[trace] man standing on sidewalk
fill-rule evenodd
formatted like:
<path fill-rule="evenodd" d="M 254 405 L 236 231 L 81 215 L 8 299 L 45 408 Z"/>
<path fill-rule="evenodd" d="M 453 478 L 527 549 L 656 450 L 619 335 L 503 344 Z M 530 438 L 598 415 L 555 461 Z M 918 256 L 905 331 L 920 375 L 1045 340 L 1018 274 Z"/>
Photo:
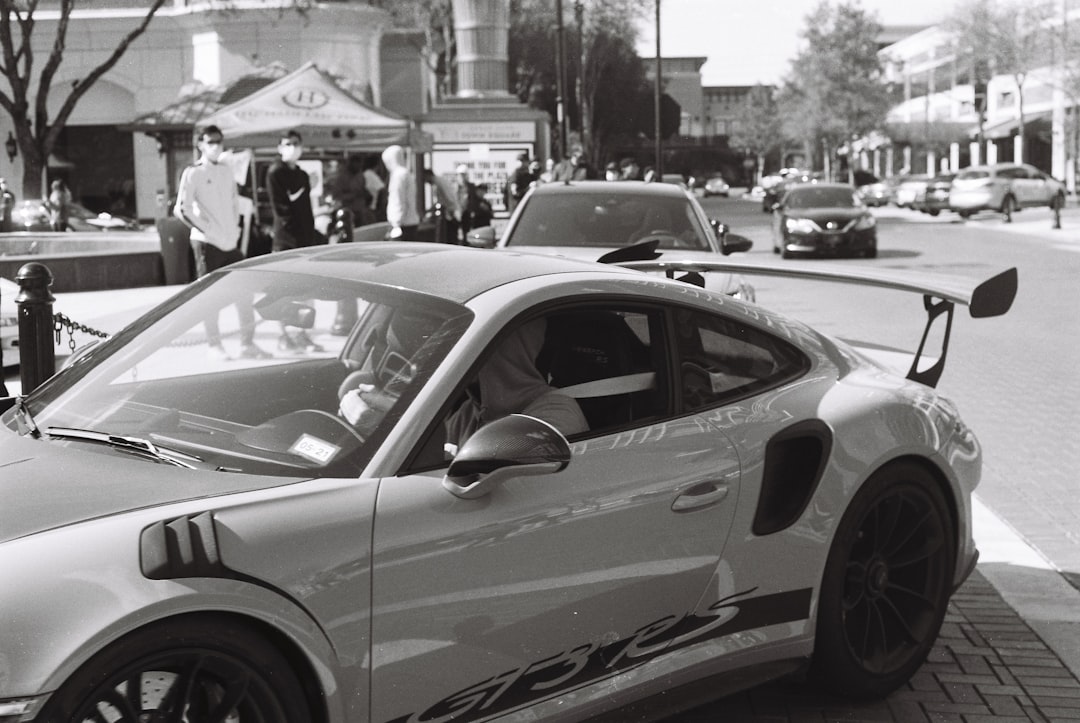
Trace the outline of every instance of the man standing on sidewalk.
<path fill-rule="evenodd" d="M 280 159 L 271 166 L 267 174 L 267 186 L 274 218 L 272 251 L 275 252 L 314 245 L 316 241 L 310 179 L 307 172 L 298 165 L 303 149 L 301 136 L 297 131 L 291 130 L 282 134 L 278 147 Z M 322 352 L 324 347 L 316 344 L 302 328 L 291 336 L 283 324 L 278 346 L 281 352 Z"/>
<path fill-rule="evenodd" d="M 197 276 L 201 277 L 214 270 L 243 259 L 239 244 L 241 228 L 238 192 L 231 168 L 220 160 L 223 150 L 223 134 L 217 126 L 209 125 L 202 129 L 198 138 L 199 160 L 185 169 L 180 180 L 174 214 L 191 228 L 191 239 Z M 255 320 L 251 304 L 237 304 L 237 310 L 241 331 L 240 358 L 265 359 L 271 356 L 254 343 Z M 231 358 L 222 345 L 217 316 L 205 320 L 210 356 L 223 361 Z"/>

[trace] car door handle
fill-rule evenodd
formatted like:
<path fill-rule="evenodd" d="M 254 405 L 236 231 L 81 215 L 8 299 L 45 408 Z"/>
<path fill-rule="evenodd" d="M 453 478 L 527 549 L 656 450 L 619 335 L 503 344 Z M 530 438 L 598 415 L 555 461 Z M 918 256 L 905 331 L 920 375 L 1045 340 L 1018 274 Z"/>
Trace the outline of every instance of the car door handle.
<path fill-rule="evenodd" d="M 672 504 L 671 509 L 675 512 L 681 512 L 699 509 L 718 503 L 724 499 L 728 492 L 728 487 L 716 482 L 702 482 L 694 485 L 678 496 Z"/>

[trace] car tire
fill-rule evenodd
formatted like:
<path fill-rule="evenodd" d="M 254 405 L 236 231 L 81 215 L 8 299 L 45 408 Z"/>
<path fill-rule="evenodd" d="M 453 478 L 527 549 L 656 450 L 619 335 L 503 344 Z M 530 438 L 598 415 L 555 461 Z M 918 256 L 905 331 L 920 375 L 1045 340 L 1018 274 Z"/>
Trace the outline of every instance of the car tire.
<path fill-rule="evenodd" d="M 937 217 L 940 213 L 940 209 L 931 209 L 929 210 L 928 211 L 929 215 L 933 217 Z"/>
<path fill-rule="evenodd" d="M 1016 202 L 1012 195 L 1006 195 L 1002 202 L 1001 211 L 1004 223 L 1011 223 L 1013 214 L 1017 209 Z"/>
<path fill-rule="evenodd" d="M 74 722 L 105 720 L 223 720 L 232 710 L 241 721 L 255 720 L 267 723 L 310 723 L 311 715 L 304 691 L 286 658 L 275 647 L 245 624 L 193 616 L 155 624 L 130 634 L 98 653 L 77 670 L 51 697 L 41 715 L 40 720 Z M 140 690 L 133 693 L 128 686 L 138 676 Z"/>
<path fill-rule="evenodd" d="M 925 660 L 940 631 L 952 589 L 956 552 L 954 522 L 940 485 L 925 468 L 915 462 L 905 461 L 888 465 L 871 476 L 855 496 L 839 523 L 827 560 L 817 612 L 815 651 L 811 671 L 814 678 L 833 692 L 846 697 L 862 699 L 881 698 L 908 681 Z"/>

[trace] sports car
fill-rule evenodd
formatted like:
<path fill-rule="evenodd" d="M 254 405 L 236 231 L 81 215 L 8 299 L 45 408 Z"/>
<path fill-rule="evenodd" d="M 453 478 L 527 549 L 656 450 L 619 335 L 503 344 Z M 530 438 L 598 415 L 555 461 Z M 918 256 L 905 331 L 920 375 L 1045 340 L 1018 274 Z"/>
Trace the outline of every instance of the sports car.
<path fill-rule="evenodd" d="M 314 247 L 249 259 L 203 277 L 110 338 L 80 350 L 64 369 L 25 396 L 7 400 L 0 421 L 0 570 L 0 721 L 66 722 L 167 720 L 278 723 L 505 719 L 577 721 L 656 697 L 678 702 L 680 687 L 708 678 L 716 695 L 801 670 L 846 695 L 881 697 L 907 680 L 928 655 L 952 592 L 975 565 L 970 496 L 980 477 L 980 446 L 951 403 L 933 389 L 945 358 L 915 363 L 906 378 L 790 318 L 664 275 L 684 267 L 675 257 L 626 261 L 628 268 L 547 256 L 432 244 L 372 243 Z M 958 304 L 978 318 L 1006 313 L 1017 288 L 1015 269 L 978 282 L 720 261 L 687 263 L 687 273 L 744 272 L 868 284 L 924 295 L 929 320 L 950 320 Z M 302 330 L 316 342 L 306 350 L 255 358 L 238 354 L 247 335 L 270 348 L 284 326 Z M 212 353 L 210 328 L 231 355 Z"/>

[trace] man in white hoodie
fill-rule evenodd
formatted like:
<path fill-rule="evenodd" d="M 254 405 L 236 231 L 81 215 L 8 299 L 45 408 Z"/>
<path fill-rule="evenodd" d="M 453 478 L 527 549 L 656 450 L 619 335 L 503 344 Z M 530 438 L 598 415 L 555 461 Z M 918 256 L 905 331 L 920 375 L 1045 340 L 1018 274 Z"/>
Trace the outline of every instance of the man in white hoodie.
<path fill-rule="evenodd" d="M 174 214 L 190 227 L 197 276 L 201 277 L 214 270 L 243 259 L 239 244 L 241 230 L 239 198 L 231 167 L 220 161 L 223 150 L 223 134 L 217 126 L 209 125 L 202 129 L 198 138 L 199 160 L 185 169 L 180 179 Z M 254 311 L 250 304 L 237 304 L 237 311 L 241 329 L 240 358 L 263 359 L 271 356 L 254 343 Z M 231 358 L 222 345 L 217 317 L 205 321 L 210 356 L 223 361 Z"/>
<path fill-rule="evenodd" d="M 417 191 L 415 178 L 406 165 L 406 153 L 400 145 L 391 145 L 382 152 L 382 160 L 389 173 L 387 188 L 387 222 L 391 225 L 390 238 L 396 240 L 415 241 L 420 220 L 416 205 L 416 197 Z"/>

